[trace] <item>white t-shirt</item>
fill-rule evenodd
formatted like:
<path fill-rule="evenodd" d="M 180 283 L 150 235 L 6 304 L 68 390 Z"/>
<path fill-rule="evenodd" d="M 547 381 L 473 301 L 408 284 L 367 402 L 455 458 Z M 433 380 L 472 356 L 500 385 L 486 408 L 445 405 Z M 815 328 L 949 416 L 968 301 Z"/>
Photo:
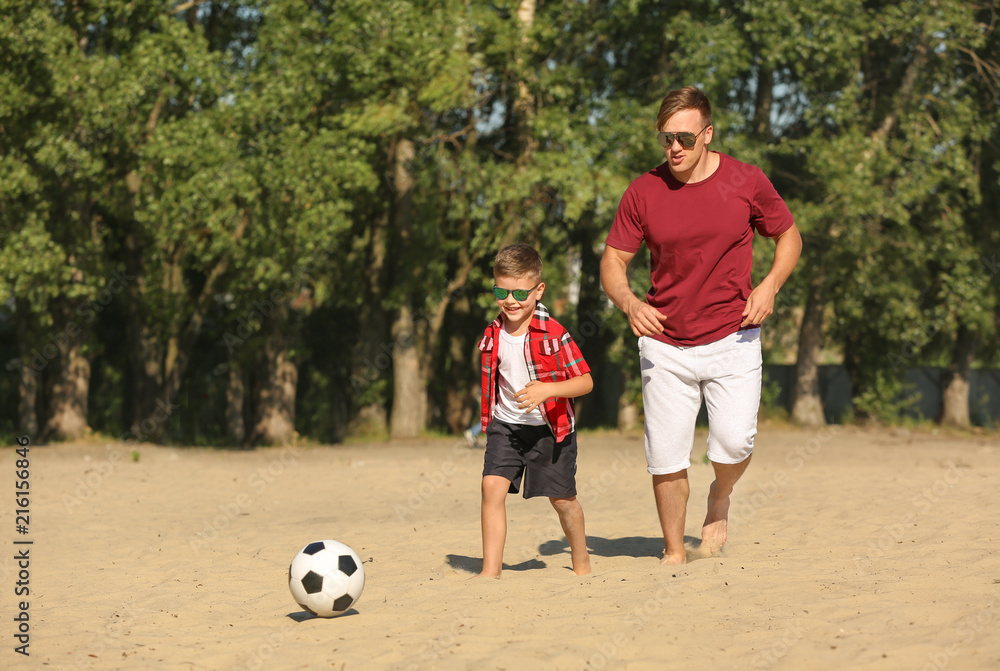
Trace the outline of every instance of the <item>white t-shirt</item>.
<path fill-rule="evenodd" d="M 508 334 L 505 329 L 500 329 L 500 337 L 498 359 L 499 393 L 494 413 L 494 418 L 505 423 L 537 426 L 544 425 L 545 421 L 538 407 L 528 413 L 524 413 L 514 398 L 514 394 L 525 387 L 530 380 L 524 351 L 526 334 L 515 336 Z"/>

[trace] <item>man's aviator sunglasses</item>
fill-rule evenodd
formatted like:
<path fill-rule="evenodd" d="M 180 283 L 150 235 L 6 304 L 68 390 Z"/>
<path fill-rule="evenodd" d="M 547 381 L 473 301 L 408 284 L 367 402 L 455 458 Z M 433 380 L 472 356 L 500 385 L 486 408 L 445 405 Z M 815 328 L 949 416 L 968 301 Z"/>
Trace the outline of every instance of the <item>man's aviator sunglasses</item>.
<path fill-rule="evenodd" d="M 492 291 L 497 300 L 505 300 L 509 294 L 513 295 L 514 299 L 520 302 L 527 300 L 527 299 L 531 292 L 535 290 L 541 283 L 540 282 L 530 289 L 517 289 L 511 290 L 498 287 L 494 285 Z"/>
<path fill-rule="evenodd" d="M 688 132 L 681 132 L 677 133 L 662 131 L 658 133 L 657 138 L 660 145 L 665 148 L 671 147 L 675 139 L 680 143 L 681 147 L 688 150 L 694 147 L 697 137 L 712 124 L 708 124 L 696 134 Z"/>

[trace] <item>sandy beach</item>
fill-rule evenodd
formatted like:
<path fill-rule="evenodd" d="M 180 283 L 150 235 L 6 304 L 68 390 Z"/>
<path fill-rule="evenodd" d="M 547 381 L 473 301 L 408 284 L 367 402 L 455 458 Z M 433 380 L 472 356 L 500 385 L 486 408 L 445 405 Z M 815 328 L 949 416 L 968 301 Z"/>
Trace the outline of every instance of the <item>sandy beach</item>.
<path fill-rule="evenodd" d="M 2 511 L 6 549 L 2 562 L 4 634 L 0 668 L 91 669 L 554 669 L 1000 669 L 1000 516 L 996 499 L 1000 476 L 1000 439 L 995 435 L 842 427 L 801 430 L 762 425 L 752 463 L 734 496 L 728 544 L 720 556 L 701 557 L 697 545 L 712 468 L 703 462 L 705 433 L 696 434 L 687 522 L 689 564 L 660 567 L 661 538 L 639 435 L 581 434 L 578 484 L 592 557 L 593 575 L 576 577 L 555 513 L 545 499 L 508 498 L 509 525 L 503 578 L 470 580 L 480 565 L 479 494 L 483 450 L 468 448 L 462 438 L 230 451 L 117 443 L 59 444 L 29 448 L 30 523 L 25 534 L 17 533 L 13 491 L 17 468 L 14 448 L 4 450 L 1 471 L 9 489 Z M 365 560 L 365 593 L 348 614 L 334 619 L 313 618 L 296 605 L 287 587 L 288 562 L 306 542 L 329 538 L 347 543 Z M 15 596 L 22 571 L 27 571 L 28 596 Z M 19 565 L 18 553 L 28 550 L 27 569 Z"/>

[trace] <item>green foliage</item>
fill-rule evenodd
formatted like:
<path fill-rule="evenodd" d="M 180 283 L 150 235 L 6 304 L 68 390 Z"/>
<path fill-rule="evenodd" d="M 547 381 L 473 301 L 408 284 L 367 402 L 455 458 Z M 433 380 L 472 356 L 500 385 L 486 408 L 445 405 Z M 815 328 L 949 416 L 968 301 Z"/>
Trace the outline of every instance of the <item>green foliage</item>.
<path fill-rule="evenodd" d="M 410 305 L 417 316 L 427 382 L 437 391 L 476 382 L 473 342 L 497 306 L 489 294 L 492 256 L 514 239 L 538 245 L 546 264 L 547 302 L 570 328 L 597 327 L 586 348 L 592 368 L 608 363 L 608 383 L 636 400 L 639 387 L 633 337 L 621 314 L 604 301 L 596 275 L 604 238 L 628 181 L 662 161 L 653 126 L 660 99 L 667 90 L 694 83 L 707 90 L 714 102 L 715 148 L 763 167 L 787 201 L 807 242 L 802 262 L 779 296 L 769 342 L 788 351 L 809 277 L 821 271 L 829 312 L 827 344 L 842 353 L 855 391 L 855 416 L 888 419 L 899 416 L 903 374 L 910 365 L 947 365 L 960 327 L 975 333 L 982 365 L 1000 361 L 998 337 L 1000 146 L 997 2 L 808 2 L 539 2 L 527 26 L 513 1 L 203 2 L 177 12 L 178 2 L 106 0 L 79 5 L 0 0 L 0 302 L 40 338 L 69 318 L 85 326 L 95 372 L 91 424 L 116 431 L 136 419 L 128 385 L 137 370 L 167 371 L 188 346 L 185 399 L 214 398 L 181 408 L 185 425 L 218 439 L 223 422 L 201 417 L 207 407 L 222 408 L 223 384 L 211 374 L 218 364 L 264 370 L 277 340 L 301 368 L 299 415 L 303 429 L 328 440 L 341 439 L 353 410 L 390 399 L 392 365 L 370 367 L 373 377 L 357 391 L 349 383 L 356 344 L 366 337 L 391 350 L 391 333 L 362 333 L 355 320 L 364 307 L 384 312 L 387 325 L 402 305 Z M 412 198 L 399 200 L 391 151 L 403 140 L 414 143 Z M 137 279 L 100 313 L 85 311 L 126 265 Z M 638 295 L 648 290 L 648 259 L 638 256 L 631 275 Z M 754 279 L 767 271 L 773 244 L 757 241 Z M 137 341 L 155 342 L 148 361 L 137 362 Z M 405 206 L 411 225 L 404 231 L 394 225 Z M 370 269 L 383 251 L 385 269 L 376 277 Z M 18 357 L 36 343 L 19 341 Z"/>

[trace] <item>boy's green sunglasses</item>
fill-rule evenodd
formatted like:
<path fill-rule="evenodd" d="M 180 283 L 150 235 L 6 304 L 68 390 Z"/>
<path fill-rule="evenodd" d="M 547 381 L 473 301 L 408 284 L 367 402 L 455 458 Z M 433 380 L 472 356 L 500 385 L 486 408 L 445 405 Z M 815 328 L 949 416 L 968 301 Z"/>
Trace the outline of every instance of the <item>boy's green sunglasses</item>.
<path fill-rule="evenodd" d="M 542 283 L 540 282 L 529 290 L 519 289 L 510 290 L 508 289 L 500 288 L 494 285 L 492 291 L 497 300 L 505 300 L 509 294 L 513 295 L 514 299 L 520 302 L 526 300 L 532 291 L 533 291 Z"/>

